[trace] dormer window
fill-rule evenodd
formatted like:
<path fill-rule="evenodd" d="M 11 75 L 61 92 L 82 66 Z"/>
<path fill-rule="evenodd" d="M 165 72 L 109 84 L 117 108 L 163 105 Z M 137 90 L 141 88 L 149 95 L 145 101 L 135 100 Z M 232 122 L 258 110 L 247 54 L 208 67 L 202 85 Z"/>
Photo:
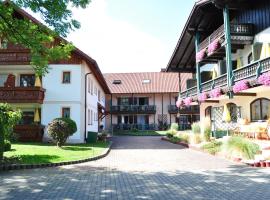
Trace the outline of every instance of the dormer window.
<path fill-rule="evenodd" d="M 113 84 L 121 84 L 121 80 L 113 80 Z"/>
<path fill-rule="evenodd" d="M 147 79 L 145 79 L 141 82 L 144 84 L 148 84 L 151 83 L 151 80 Z"/>

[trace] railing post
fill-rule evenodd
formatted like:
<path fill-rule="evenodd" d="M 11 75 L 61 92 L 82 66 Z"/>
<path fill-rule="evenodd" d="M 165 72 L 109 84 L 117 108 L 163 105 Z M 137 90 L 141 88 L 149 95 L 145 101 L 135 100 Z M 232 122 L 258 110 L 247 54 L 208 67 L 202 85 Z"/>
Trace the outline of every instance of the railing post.
<path fill-rule="evenodd" d="M 226 58 L 227 76 L 227 86 L 230 87 L 233 85 L 233 80 L 232 63 L 231 46 L 231 33 L 229 11 L 227 4 L 223 9 L 224 25 L 225 38 L 226 48 Z M 229 92 L 229 98 L 233 98 L 233 96 L 232 92 Z"/>
<path fill-rule="evenodd" d="M 262 70 L 261 60 L 260 62 L 259 60 L 258 65 L 258 66 L 256 70 L 256 79 L 258 79 L 261 74 Z"/>
<path fill-rule="evenodd" d="M 200 94 L 201 90 L 201 82 L 200 67 L 200 63 L 198 62 L 196 62 L 196 71 L 197 87 L 197 94 Z M 199 47 L 200 37 L 198 30 L 195 35 L 195 45 L 196 55 L 199 51 Z"/>

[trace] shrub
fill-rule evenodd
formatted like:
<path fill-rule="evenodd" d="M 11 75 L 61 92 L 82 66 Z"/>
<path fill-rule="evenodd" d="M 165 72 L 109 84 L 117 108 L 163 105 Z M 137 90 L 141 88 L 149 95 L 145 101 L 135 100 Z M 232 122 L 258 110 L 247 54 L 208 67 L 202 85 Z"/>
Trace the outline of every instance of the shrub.
<path fill-rule="evenodd" d="M 171 130 L 179 131 L 178 130 L 179 127 L 177 123 L 172 123 L 170 127 Z"/>
<path fill-rule="evenodd" d="M 213 154 L 213 155 L 220 151 L 221 151 L 222 142 L 218 141 L 214 141 L 210 142 L 202 146 L 201 148 L 205 150 L 211 154 Z"/>
<path fill-rule="evenodd" d="M 192 131 L 194 134 L 200 134 L 201 131 L 200 124 L 199 122 L 195 122 L 191 125 Z"/>
<path fill-rule="evenodd" d="M 245 138 L 238 136 L 231 136 L 233 137 L 229 138 L 225 146 L 225 148 L 228 154 L 232 156 L 234 155 L 238 155 L 245 159 L 254 159 L 255 154 L 257 154 L 258 153 L 260 149 L 259 145 L 252 142 Z"/>
<path fill-rule="evenodd" d="M 180 139 L 180 141 L 188 144 L 190 143 L 190 135 L 185 133 L 183 133 L 178 136 Z"/>
<path fill-rule="evenodd" d="M 61 147 L 65 143 L 69 136 L 73 135 L 77 130 L 76 122 L 68 118 L 55 118 L 48 126 L 48 130 L 47 128 L 48 133 L 57 144 L 57 146 Z"/>
<path fill-rule="evenodd" d="M 98 133 L 98 140 L 101 141 L 106 141 L 107 135 L 108 137 L 108 132 L 104 130 L 100 133 Z"/>
<path fill-rule="evenodd" d="M 201 143 L 202 141 L 201 135 L 199 134 L 192 134 L 192 143 L 197 144 Z"/>
<path fill-rule="evenodd" d="M 201 125 L 203 129 L 203 135 L 204 141 L 205 141 L 209 142 L 212 134 L 210 133 L 212 133 L 211 128 L 211 121 L 209 117 L 206 117 L 202 120 Z"/>
<path fill-rule="evenodd" d="M 11 145 L 10 141 L 6 140 L 4 140 L 4 152 L 12 150 L 11 149 Z"/>
<path fill-rule="evenodd" d="M 182 140 L 178 137 L 174 136 L 170 138 L 170 141 L 174 143 L 177 143 L 181 141 Z"/>
<path fill-rule="evenodd" d="M 173 129 L 171 129 L 167 131 L 166 134 L 167 137 L 170 138 L 174 137 L 176 135 L 177 131 Z"/>
<path fill-rule="evenodd" d="M 140 131 L 136 128 L 132 128 L 131 131 L 134 132 L 138 132 Z"/>

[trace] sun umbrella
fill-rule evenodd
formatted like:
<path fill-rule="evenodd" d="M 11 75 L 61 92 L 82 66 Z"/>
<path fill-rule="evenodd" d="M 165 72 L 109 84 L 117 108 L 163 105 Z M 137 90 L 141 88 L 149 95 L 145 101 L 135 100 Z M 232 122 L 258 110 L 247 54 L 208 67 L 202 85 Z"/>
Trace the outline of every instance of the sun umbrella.
<path fill-rule="evenodd" d="M 228 125 L 230 125 L 229 124 L 231 121 L 231 116 L 227 106 L 227 104 L 225 104 L 224 107 L 223 116 L 222 117 L 222 121 L 226 122 L 227 124 Z M 228 126 L 227 125 L 227 137 L 229 134 Z"/>
<path fill-rule="evenodd" d="M 260 59 L 262 59 L 266 58 L 270 56 L 270 47 L 269 43 L 263 43 L 260 56 Z"/>
<path fill-rule="evenodd" d="M 39 123 L 37 122 L 41 122 L 40 121 L 39 109 L 37 108 L 35 109 L 34 118 L 34 122 Z"/>
<path fill-rule="evenodd" d="M 36 76 L 35 79 L 35 87 L 42 87 L 41 81 L 39 76 Z"/>

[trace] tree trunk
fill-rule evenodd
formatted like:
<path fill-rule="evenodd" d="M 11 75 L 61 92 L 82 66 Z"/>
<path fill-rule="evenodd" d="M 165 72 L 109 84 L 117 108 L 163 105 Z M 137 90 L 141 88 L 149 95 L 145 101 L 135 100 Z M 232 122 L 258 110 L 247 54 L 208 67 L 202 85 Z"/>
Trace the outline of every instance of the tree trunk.
<path fill-rule="evenodd" d="M 4 148 L 4 134 L 3 127 L 0 123 L 0 160 L 3 160 Z"/>

